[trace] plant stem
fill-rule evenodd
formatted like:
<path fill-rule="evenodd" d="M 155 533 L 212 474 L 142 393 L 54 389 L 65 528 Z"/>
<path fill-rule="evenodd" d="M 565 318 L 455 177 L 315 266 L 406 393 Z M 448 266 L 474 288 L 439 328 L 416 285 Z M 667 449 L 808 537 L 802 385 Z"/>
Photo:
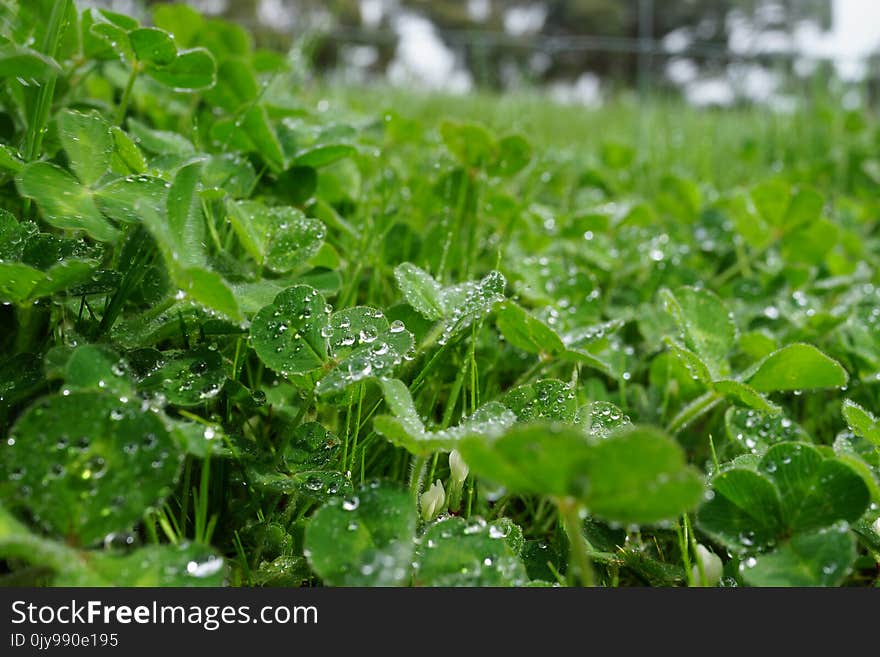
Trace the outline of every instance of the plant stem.
<path fill-rule="evenodd" d="M 417 504 L 428 460 L 427 456 L 414 456 L 411 465 L 409 488 L 411 495 Z"/>
<path fill-rule="evenodd" d="M 132 94 L 134 84 L 140 69 L 139 64 L 134 61 L 124 91 L 115 115 L 115 124 L 121 126 L 125 117 Z"/>
<path fill-rule="evenodd" d="M 571 564 L 578 568 L 581 585 L 587 587 L 595 587 L 595 576 L 590 555 L 591 547 L 583 535 L 579 504 L 571 498 L 564 498 L 556 501 L 562 523 L 570 544 Z"/>
<path fill-rule="evenodd" d="M 713 391 L 708 391 L 683 408 L 670 422 L 666 429 L 670 433 L 674 434 L 682 429 L 715 407 L 719 402 L 723 400 L 723 396 Z"/>
<path fill-rule="evenodd" d="M 683 518 L 688 542 L 688 547 L 690 551 L 694 556 L 696 563 L 699 576 L 699 586 L 704 587 L 708 586 L 708 582 L 706 576 L 703 562 L 698 553 L 696 537 L 694 535 L 689 516 L 686 513 Z"/>
<path fill-rule="evenodd" d="M 52 73 L 46 80 L 37 93 L 34 114 L 28 128 L 25 153 L 27 161 L 32 161 L 39 155 L 46 125 L 48 120 L 54 94 L 57 76 Z M 67 13 L 69 0 L 57 0 L 52 6 L 41 50 L 45 55 L 54 58 L 57 52 L 57 47 L 65 24 L 64 19 Z"/>
<path fill-rule="evenodd" d="M 16 307 L 16 313 L 17 325 L 13 350 L 14 354 L 27 353 L 35 350 L 39 337 L 43 335 L 43 322 L 47 316 L 43 308 L 32 303 L 24 303 Z"/>
<path fill-rule="evenodd" d="M 693 587 L 695 584 L 693 580 L 692 570 L 690 558 L 689 545 L 687 535 L 688 529 L 683 519 L 681 524 L 676 524 L 676 531 L 683 564 L 685 573 L 685 579 L 688 587 Z"/>
<path fill-rule="evenodd" d="M 725 270 L 718 274 L 711 282 L 711 287 L 717 287 L 725 283 L 738 274 L 742 273 L 746 275 L 750 275 L 753 261 L 762 258 L 777 241 L 780 237 L 774 236 L 771 240 L 760 247 L 751 255 L 747 252 L 743 252 L 740 246 L 737 249 L 737 261 Z"/>
<path fill-rule="evenodd" d="M 513 388 L 518 387 L 527 383 L 547 365 L 549 361 L 539 356 L 535 363 L 534 363 L 521 375 L 518 378 L 513 385 Z"/>

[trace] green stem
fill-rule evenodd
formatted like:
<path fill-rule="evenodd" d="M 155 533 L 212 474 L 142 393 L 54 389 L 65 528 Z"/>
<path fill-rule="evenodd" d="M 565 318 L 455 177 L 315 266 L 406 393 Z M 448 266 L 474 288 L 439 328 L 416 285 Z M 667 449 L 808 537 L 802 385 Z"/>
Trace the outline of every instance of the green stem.
<path fill-rule="evenodd" d="M 476 489 L 475 488 L 474 478 L 469 476 L 468 480 L 468 487 L 467 489 L 468 493 L 467 504 L 464 517 L 468 520 L 471 516 L 475 494 Z"/>
<path fill-rule="evenodd" d="M 57 76 L 53 74 L 48 77 L 37 93 L 34 116 L 28 127 L 25 152 L 27 161 L 32 161 L 39 155 L 45 130 L 54 96 Z M 69 0 L 59 0 L 53 3 L 41 49 L 45 55 L 54 58 L 57 52 L 58 45 L 64 25 L 64 18 L 67 13 Z"/>
<path fill-rule="evenodd" d="M 702 559 L 701 560 L 697 548 L 697 542 L 691 525 L 689 516 L 685 513 L 684 518 L 684 522 L 686 533 L 688 540 L 688 546 L 690 551 L 694 556 L 696 563 L 699 576 L 699 586 L 704 587 L 708 586 L 708 582 L 706 576 Z"/>
<path fill-rule="evenodd" d="M 42 323 L 45 318 L 45 313 L 42 308 L 31 303 L 24 303 L 16 307 L 17 326 L 13 348 L 13 352 L 17 354 L 35 351 L 38 339 L 43 335 Z"/>
<path fill-rule="evenodd" d="M 358 439 L 363 423 L 362 417 L 364 394 L 365 396 L 365 383 L 360 383 L 358 387 L 357 408 L 355 419 L 351 450 L 351 462 L 348 469 L 353 472 L 355 468 L 355 462 L 358 444 Z"/>
<path fill-rule="evenodd" d="M 434 354 L 422 370 L 418 374 L 410 385 L 410 389 L 412 393 L 415 393 L 435 365 L 439 363 L 441 355 L 443 355 L 450 344 L 447 342 Z"/>
<path fill-rule="evenodd" d="M 454 479 L 450 479 L 449 485 L 449 489 L 447 492 L 447 505 L 450 511 L 457 512 L 461 507 L 461 503 L 463 495 L 464 486 L 464 482 L 458 483 Z"/>
<path fill-rule="evenodd" d="M 781 237 L 773 236 L 770 241 L 766 243 L 751 254 L 743 251 L 741 247 L 737 247 L 737 261 L 714 278 L 711 283 L 711 287 L 717 287 L 725 283 L 738 273 L 742 273 L 750 276 L 752 263 L 756 260 L 763 257 L 769 250 Z"/>
<path fill-rule="evenodd" d="M 150 249 L 148 241 L 142 240 L 129 268 L 125 273 L 119 286 L 111 298 L 107 307 L 97 328 L 95 338 L 101 337 L 110 330 L 130 295 L 141 283 L 147 272 L 147 266 L 155 253 Z M 168 301 L 173 304 L 174 300 L 172 296 Z"/>
<path fill-rule="evenodd" d="M 592 550 L 583 533 L 579 504 L 571 498 L 557 500 L 557 505 L 564 528 L 570 544 L 571 564 L 577 567 L 582 587 L 595 587 L 595 575 L 590 554 Z"/>
<path fill-rule="evenodd" d="M 693 580 L 687 534 L 688 530 L 687 524 L 684 521 L 676 526 L 676 531 L 684 569 L 686 582 L 688 587 L 693 587 L 695 584 Z"/>
<path fill-rule="evenodd" d="M 448 428 L 452 420 L 452 417 L 457 406 L 457 399 L 462 388 L 466 374 L 469 368 L 468 360 L 464 360 L 455 379 L 448 395 L 448 401 L 442 417 L 440 429 L 444 430 Z M 462 409 L 463 414 L 466 412 L 463 404 Z"/>
<path fill-rule="evenodd" d="M 409 488 L 411 495 L 417 504 L 428 460 L 427 456 L 414 456 L 411 465 Z"/>
<path fill-rule="evenodd" d="M 115 124 L 121 126 L 125 117 L 130 102 L 134 84 L 140 69 L 139 65 L 136 61 L 132 66 L 126 85 L 115 116 Z"/>
<path fill-rule="evenodd" d="M 673 435 L 703 415 L 708 412 L 723 400 L 723 396 L 713 391 L 708 391 L 683 408 L 670 422 L 665 430 Z"/>
<path fill-rule="evenodd" d="M 516 388 L 529 382 L 534 376 L 542 371 L 549 361 L 539 356 L 535 363 L 528 368 L 513 384 L 512 388 Z"/>

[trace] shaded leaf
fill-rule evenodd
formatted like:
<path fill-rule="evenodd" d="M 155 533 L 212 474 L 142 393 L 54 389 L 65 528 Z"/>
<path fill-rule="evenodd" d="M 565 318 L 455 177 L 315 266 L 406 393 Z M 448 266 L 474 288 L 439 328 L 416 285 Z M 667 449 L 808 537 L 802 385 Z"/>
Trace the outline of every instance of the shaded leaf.
<path fill-rule="evenodd" d="M 659 292 L 666 308 L 675 320 L 682 334 L 685 347 L 695 353 L 706 365 L 713 378 L 721 378 L 730 373 L 730 367 L 727 358 L 736 338 L 736 328 L 730 313 L 719 297 L 708 290 L 682 286 L 673 292 L 664 289 Z"/>
<path fill-rule="evenodd" d="M 58 115 L 59 138 L 66 153 L 72 170 L 84 185 L 91 186 L 109 170 L 114 145 L 109 123 L 96 112 L 86 114 L 66 109 Z"/>
<path fill-rule="evenodd" d="M 554 355 L 565 351 L 565 345 L 555 331 L 542 321 L 530 314 L 518 305 L 509 301 L 504 303 L 498 312 L 496 321 L 499 329 L 505 340 L 514 346 L 528 353 Z"/>
<path fill-rule="evenodd" d="M 867 508 L 870 501 L 870 494 L 861 477 L 850 467 L 838 459 L 824 457 L 817 448 L 802 443 L 785 442 L 772 446 L 759 463 L 759 471 L 775 483 L 780 495 L 783 522 L 793 532 L 809 531 L 829 526 L 840 520 L 851 522 L 858 520 Z"/>
<path fill-rule="evenodd" d="M 480 518 L 467 520 L 457 517 L 447 517 L 432 523 L 421 538 L 420 545 L 415 562 L 415 584 L 430 586 L 484 586 L 499 587 L 524 585 L 528 580 L 524 564 L 506 540 L 512 528 L 499 521 L 488 523 Z"/>
<path fill-rule="evenodd" d="M 69 173 L 54 165 L 43 162 L 34 162 L 24 167 L 17 177 L 16 182 L 21 194 L 34 199 L 39 206 L 46 221 L 52 226 L 72 230 L 83 230 L 98 241 L 113 242 L 119 237 L 119 231 L 108 222 L 100 213 L 89 190 L 73 178 Z"/>
<path fill-rule="evenodd" d="M 674 440 L 658 429 L 635 426 L 622 427 L 593 446 L 588 466 L 589 482 L 584 502 L 591 513 L 610 521 L 629 524 L 648 524 L 672 519 L 696 507 L 702 498 L 704 487 L 701 473 L 686 464 L 684 452 Z"/>
<path fill-rule="evenodd" d="M 288 374 L 305 374 L 322 366 L 327 359 L 327 340 L 321 332 L 327 324 L 330 311 L 323 297 L 310 286 L 296 286 L 282 291 L 271 304 L 261 309 L 253 318 L 250 330 L 250 342 L 262 361 L 276 371 Z"/>
<path fill-rule="evenodd" d="M 179 51 L 171 62 L 161 66 L 153 65 L 146 67 L 146 72 L 153 78 L 162 84 L 178 92 L 189 92 L 203 90 L 211 87 L 215 84 L 216 67 L 215 60 L 208 50 L 201 48 L 196 48 L 189 50 Z"/>
<path fill-rule="evenodd" d="M 177 49 L 170 34 L 162 29 L 150 27 L 142 27 L 129 31 L 128 36 L 131 46 L 136 58 L 142 62 L 159 66 L 164 66 L 172 63 L 177 56 Z"/>
<path fill-rule="evenodd" d="M 712 480 L 713 497 L 702 506 L 697 517 L 697 523 L 701 530 L 734 551 L 744 552 L 774 546 L 778 535 L 783 531 L 782 507 L 779 493 L 771 480 L 764 475 L 754 471 L 740 468 L 734 468 L 717 474 Z"/>
<path fill-rule="evenodd" d="M 855 538 L 845 530 L 830 528 L 811 533 L 798 535 L 772 552 L 748 559 L 739 567 L 744 580 L 751 585 L 769 587 L 793 587 L 838 586 L 850 572 L 856 556 Z"/>
<path fill-rule="evenodd" d="M 170 404 L 185 407 L 199 406 L 217 397 L 226 379 L 221 357 L 217 351 L 204 348 L 177 354 L 163 362 L 147 376 L 140 380 L 138 386 L 141 390 L 161 395 Z"/>
<path fill-rule="evenodd" d="M 306 528 L 305 541 L 305 552 L 311 566 L 325 584 L 335 586 L 392 586 L 405 584 L 410 576 L 417 516 L 414 502 L 410 494 L 392 485 L 374 482 L 359 489 L 354 496 L 344 499 L 332 498 L 313 515 Z"/>
<path fill-rule="evenodd" d="M 0 462 L 1 473 L 18 491 L 22 502 L 40 523 L 56 534 L 85 546 L 100 542 L 107 534 L 127 530 L 140 519 L 146 508 L 161 502 L 169 492 L 179 473 L 180 459 L 173 440 L 156 414 L 141 409 L 140 403 L 122 401 L 112 394 L 100 392 L 71 392 L 67 395 L 45 397 L 29 408 L 10 430 L 11 439 L 0 444 L 5 453 Z"/>

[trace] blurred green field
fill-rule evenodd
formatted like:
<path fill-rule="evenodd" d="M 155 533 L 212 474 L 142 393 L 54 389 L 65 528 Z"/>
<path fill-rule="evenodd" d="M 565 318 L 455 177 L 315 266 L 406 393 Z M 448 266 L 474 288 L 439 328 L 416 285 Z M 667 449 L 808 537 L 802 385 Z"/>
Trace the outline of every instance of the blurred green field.
<path fill-rule="evenodd" d="M 633 150 L 633 160 L 644 168 L 643 181 L 653 184 L 666 172 L 677 169 L 723 188 L 752 182 L 764 175 L 784 170 L 819 175 L 831 185 L 847 188 L 852 181 L 846 158 L 847 151 L 858 144 L 869 150 L 880 142 L 875 111 L 841 110 L 841 100 L 817 92 L 793 111 L 775 111 L 761 104 L 729 108 L 696 107 L 677 96 L 653 94 L 644 99 L 634 92 L 619 94 L 597 108 L 556 101 L 547 91 L 535 90 L 502 94 L 478 91 L 466 94 L 448 94 L 426 91 L 421 92 L 380 85 L 346 87 L 337 85 L 308 90 L 311 100 L 327 99 L 337 106 L 370 115 L 378 108 L 390 108 L 402 116 L 430 124 L 442 117 L 482 122 L 496 132 L 521 132 L 543 151 L 588 162 L 600 160 L 603 144 L 621 144 Z"/>

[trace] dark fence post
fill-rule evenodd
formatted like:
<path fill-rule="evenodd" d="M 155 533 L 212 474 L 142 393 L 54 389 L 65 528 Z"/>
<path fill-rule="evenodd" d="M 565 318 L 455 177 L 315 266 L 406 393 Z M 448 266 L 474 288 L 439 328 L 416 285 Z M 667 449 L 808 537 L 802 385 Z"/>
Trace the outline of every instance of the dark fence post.
<path fill-rule="evenodd" d="M 652 55 L 655 47 L 654 38 L 654 0 L 638 0 L 639 45 L 638 66 L 638 87 L 640 96 L 643 101 L 650 90 L 652 70 Z"/>

